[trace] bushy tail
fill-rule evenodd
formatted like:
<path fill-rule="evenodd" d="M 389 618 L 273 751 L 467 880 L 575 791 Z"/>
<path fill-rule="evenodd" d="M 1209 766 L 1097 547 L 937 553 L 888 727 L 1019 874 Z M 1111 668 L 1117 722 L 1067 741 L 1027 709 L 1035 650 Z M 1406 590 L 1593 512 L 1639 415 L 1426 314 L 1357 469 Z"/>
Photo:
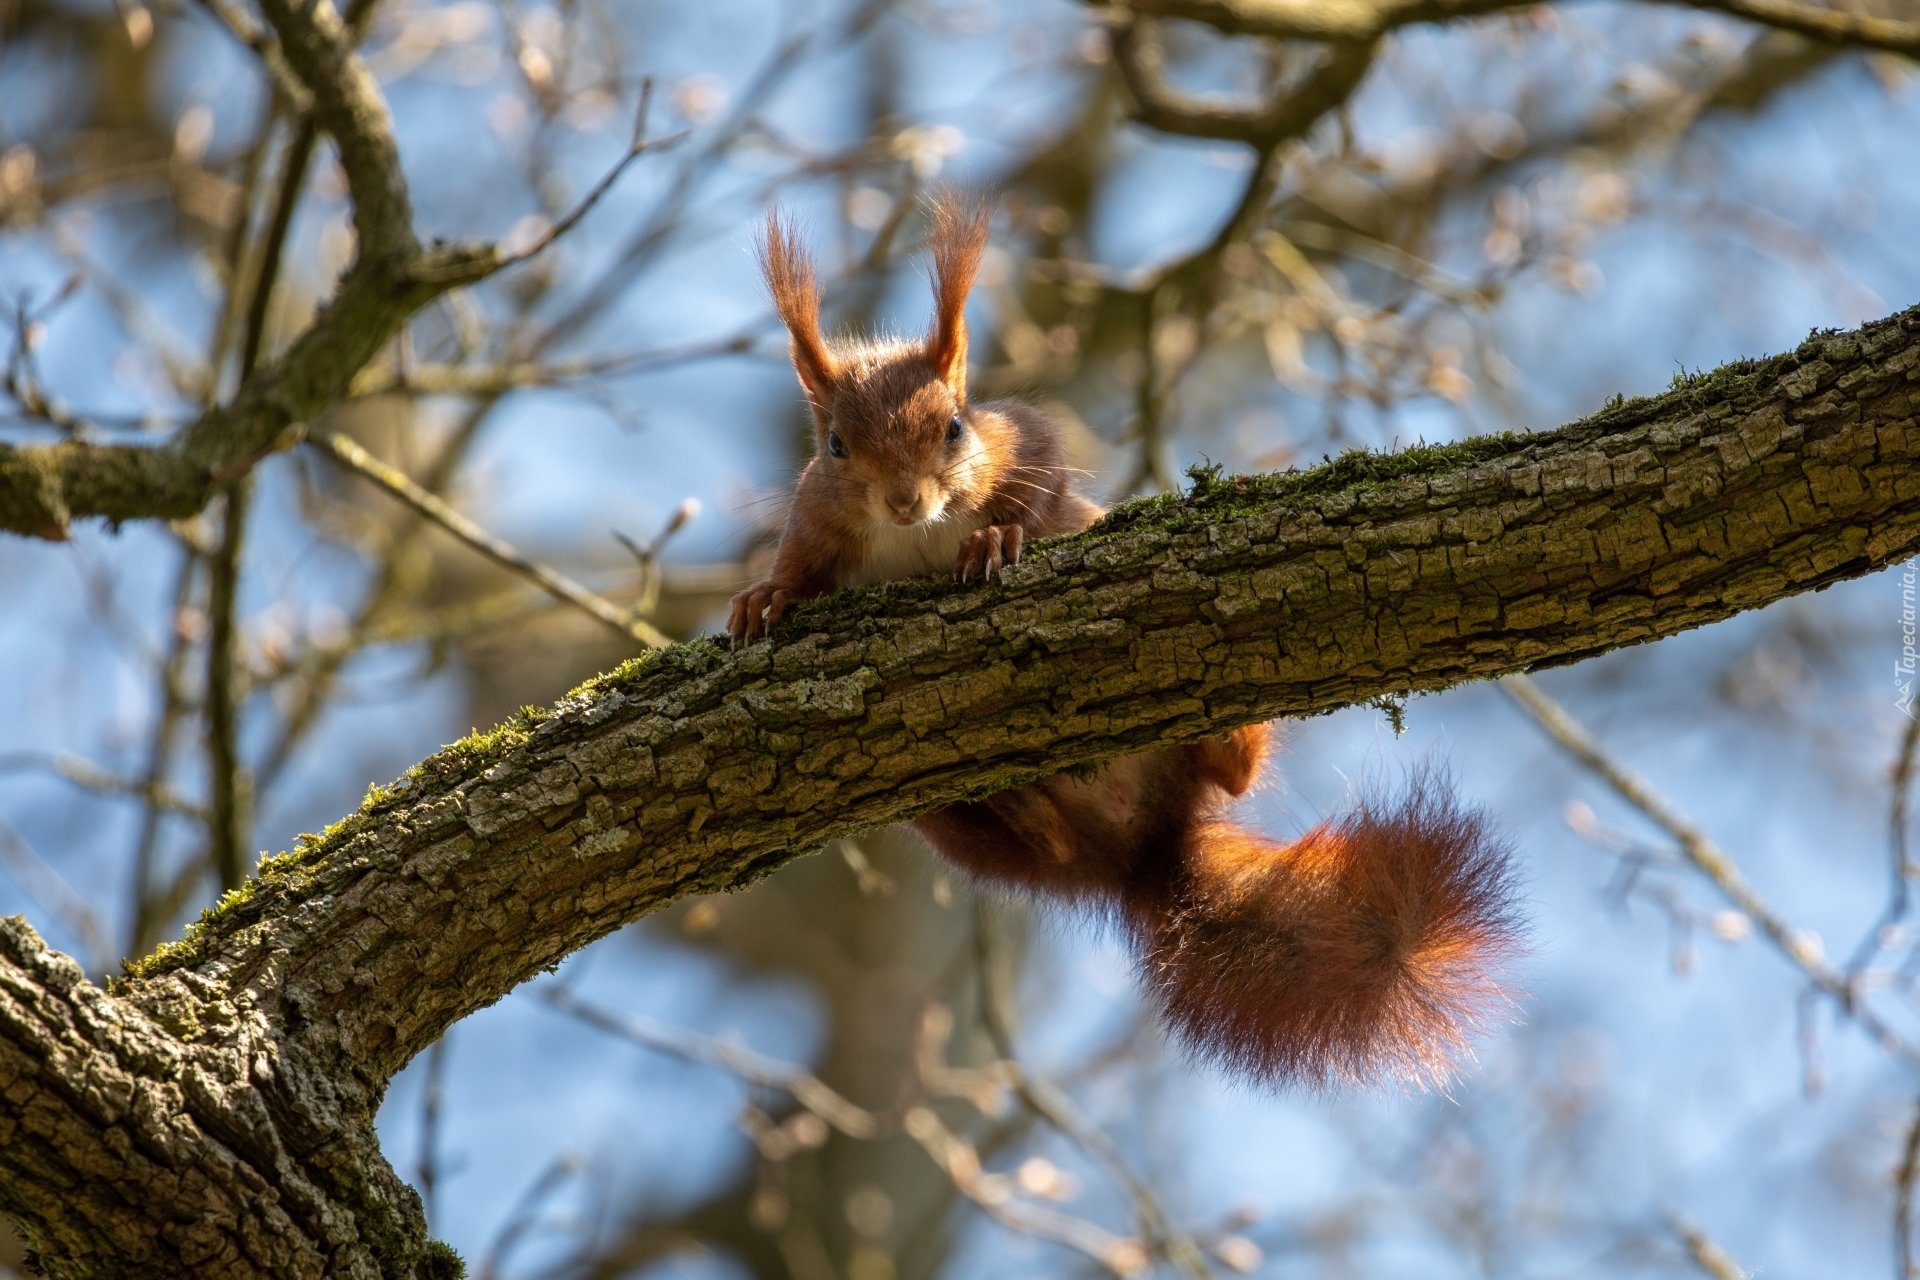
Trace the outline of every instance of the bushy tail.
<path fill-rule="evenodd" d="M 1194 1053 L 1268 1080 L 1318 1085 L 1372 1081 L 1386 1075 L 1428 1087 L 1446 1080 L 1483 1021 L 1507 1004 L 1496 971 L 1520 946 L 1508 852 L 1478 812 L 1460 808 L 1443 778 L 1424 773 L 1396 803 L 1369 802 L 1288 847 L 1220 821 L 1200 821 L 1188 833 L 1181 872 L 1162 910 L 1140 924 L 1145 969 L 1168 1024 Z"/>

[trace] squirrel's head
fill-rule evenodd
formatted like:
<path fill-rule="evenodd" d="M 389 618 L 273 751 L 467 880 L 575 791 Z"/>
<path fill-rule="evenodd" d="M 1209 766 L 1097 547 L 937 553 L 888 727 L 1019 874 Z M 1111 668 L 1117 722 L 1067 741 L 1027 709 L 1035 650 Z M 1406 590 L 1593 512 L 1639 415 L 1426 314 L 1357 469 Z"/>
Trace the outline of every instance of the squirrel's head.
<path fill-rule="evenodd" d="M 771 212 L 760 259 L 775 305 L 789 333 L 791 358 L 814 415 L 816 467 L 832 486 L 846 513 L 882 525 L 911 526 L 938 519 L 952 507 L 966 509 L 986 491 L 988 455 L 979 430 L 992 425 L 970 410 L 966 394 L 967 336 L 963 310 L 987 240 L 988 209 L 948 196 L 933 204 L 931 244 L 935 318 L 924 340 L 828 344 L 820 334 L 820 292 L 814 269 L 792 225 Z"/>

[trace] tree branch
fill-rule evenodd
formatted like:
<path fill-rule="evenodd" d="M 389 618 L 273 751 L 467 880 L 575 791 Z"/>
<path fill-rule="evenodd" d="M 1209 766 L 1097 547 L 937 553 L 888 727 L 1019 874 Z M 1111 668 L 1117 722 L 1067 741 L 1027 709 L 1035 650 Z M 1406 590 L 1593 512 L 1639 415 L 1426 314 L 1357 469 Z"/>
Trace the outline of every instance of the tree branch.
<path fill-rule="evenodd" d="M 206 1001 L 204 984 L 180 983 L 173 999 L 139 1004 L 110 996 L 86 981 L 78 963 L 49 950 L 19 918 L 0 918 L 0 1151 L 0 1203 L 26 1227 L 35 1261 L 48 1275 L 365 1278 L 436 1274 L 410 1264 L 425 1253 L 424 1226 L 416 1197 L 380 1156 L 370 1119 L 379 1098 L 313 1069 L 262 1008 L 246 1000 Z M 409 1266 L 382 1271 L 376 1258 L 408 1258 Z"/>
<path fill-rule="evenodd" d="M 1741 362 L 1549 433 L 1485 438 L 1387 456 L 1352 454 L 1302 474 L 1197 480 L 1194 493 L 1126 505 L 1089 533 L 1043 543 L 986 588 L 917 581 L 839 595 L 795 611 L 774 642 L 730 652 L 711 640 L 644 655 L 541 711 L 442 750 L 331 829 L 278 857 L 108 997 L 82 984 L 18 921 L 0 932 L 0 1199 L 58 1275 L 189 1272 L 209 1276 L 430 1274 L 416 1200 L 378 1157 L 368 1117 L 388 1078 L 451 1025 L 587 943 L 679 897 L 742 887 L 822 841 L 1066 769 L 1244 724 L 1570 661 L 1687 629 L 1920 554 L 1920 308 L 1761 362 Z M 56 1083 L 83 1079 L 147 1107 L 156 1088 L 185 1088 L 195 1129 L 168 1136 L 170 1158 L 195 1171 L 197 1143 L 231 1154 L 267 1194 L 234 1195 L 194 1240 L 219 1237 L 220 1267 L 192 1263 L 169 1236 L 88 1230 L 72 1199 L 123 1194 L 93 1170 L 54 1167 L 61 1152 L 134 1144 L 121 1160 L 160 1159 L 98 1117 L 99 1102 Z M 15 1141 L 73 1122 L 76 1145 Z M 170 1193 L 142 1192 L 165 1222 Z M 124 1030 L 159 1044 L 106 1045 Z"/>
<path fill-rule="evenodd" d="M 273 29 L 286 60 L 310 95 L 316 123 L 334 140 L 349 188 L 359 259 L 403 261 L 416 255 L 419 245 L 412 224 L 411 199 L 399 161 L 390 115 L 373 77 L 355 50 L 352 34 L 331 0 L 261 0 L 261 12 Z"/>
<path fill-rule="evenodd" d="M 625 638 L 656 648 L 666 648 L 672 641 L 656 627 L 632 611 L 621 608 L 559 572 L 539 564 L 454 509 L 450 505 L 391 466 L 380 461 L 355 442 L 335 432 L 323 431 L 311 434 L 309 442 L 344 467 L 376 483 L 421 516 L 437 524 L 460 541 L 504 567 L 529 579 L 552 597 L 585 612 Z"/>
<path fill-rule="evenodd" d="M 352 44 L 352 33 L 330 1 L 263 0 L 262 10 L 277 35 L 279 52 L 308 92 L 315 120 L 335 141 L 352 200 L 357 252 L 334 297 L 280 359 L 246 380 L 230 404 L 208 410 L 159 447 L 74 441 L 25 448 L 0 443 L 0 530 L 58 541 L 74 519 L 182 519 L 199 512 L 226 483 L 248 473 L 260 459 L 295 442 L 308 421 L 347 396 L 353 379 L 419 308 L 446 290 L 473 284 L 524 259 L 491 245 L 421 246 L 411 223 L 411 205 L 385 102 Z M 628 159 L 648 145 L 637 138 Z"/>
<path fill-rule="evenodd" d="M 1449 22 L 1535 7 L 1541 0 L 1128 0 L 1113 6 L 1110 0 L 1087 0 L 1099 7 L 1114 7 L 1144 15 L 1181 18 L 1210 26 L 1228 35 L 1300 39 L 1340 43 L 1371 43 L 1392 30 L 1411 25 Z M 1718 13 L 1782 30 L 1822 43 L 1871 49 L 1920 58 L 1920 22 L 1861 15 L 1794 0 L 1647 0 Z"/>
<path fill-rule="evenodd" d="M 1779 953 L 1802 972 L 1812 986 L 1839 1005 L 1844 1015 L 1854 1018 L 1879 1046 L 1911 1065 L 1920 1065 L 1920 1050 L 1877 1014 L 1860 1003 L 1857 982 L 1827 959 L 1815 934 L 1791 926 L 1750 883 L 1733 857 L 1657 795 L 1644 781 L 1610 759 L 1588 732 L 1529 678 L 1519 674 L 1502 680 L 1503 689 L 1563 748 L 1623 800 L 1673 839 L 1682 858 L 1715 886 L 1719 893 L 1754 925 Z"/>
<path fill-rule="evenodd" d="M 1169 134 L 1243 141 L 1269 154 L 1283 142 L 1304 136 L 1318 120 L 1347 101 L 1364 78 L 1374 58 L 1375 44 L 1363 41 L 1330 50 L 1311 74 L 1297 87 L 1279 92 L 1268 102 L 1257 108 L 1238 108 L 1200 100 L 1180 92 L 1167 83 L 1161 71 L 1161 51 L 1150 20 L 1128 18 L 1115 23 L 1110 38 L 1115 61 L 1135 105 L 1135 116 L 1144 124 Z"/>
<path fill-rule="evenodd" d="M 281 358 L 250 378 L 229 404 L 210 409 L 158 447 L 65 441 L 41 446 L 16 447 L 0 444 L 0 530 L 60 540 L 74 518 L 101 517 L 115 522 L 133 519 L 183 519 L 197 513 L 225 483 L 247 473 L 259 459 L 293 442 L 301 425 L 341 398 L 354 375 L 419 307 L 450 285 L 427 284 L 362 259 L 346 274 L 336 295 Z M 459 265 L 469 277 L 496 255 L 488 248 L 423 251 L 418 260 Z"/>
<path fill-rule="evenodd" d="M 1870 49 L 1920 59 L 1920 22 L 1864 15 L 1790 0 L 1666 0 L 1670 2 L 1738 18 L 1798 35 L 1815 43 Z"/>

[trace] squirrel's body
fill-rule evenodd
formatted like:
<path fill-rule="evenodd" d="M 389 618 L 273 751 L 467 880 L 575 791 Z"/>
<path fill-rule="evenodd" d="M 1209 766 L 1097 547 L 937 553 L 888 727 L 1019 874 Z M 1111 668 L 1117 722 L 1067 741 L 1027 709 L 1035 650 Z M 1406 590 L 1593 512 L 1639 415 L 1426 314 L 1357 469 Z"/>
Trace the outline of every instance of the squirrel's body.
<path fill-rule="evenodd" d="M 1514 939 L 1505 858 L 1478 815 L 1458 809 L 1442 784 L 1425 777 L 1396 805 L 1368 804 L 1286 846 L 1229 824 L 1223 811 L 1254 783 L 1271 742 L 1268 726 L 1244 726 L 1223 737 L 1158 749 L 924 814 L 912 824 L 945 857 L 984 880 L 1098 908 L 1114 915 L 1135 941 L 1152 995 L 1170 1026 L 1189 1047 L 1264 1078 L 1317 1082 L 1388 1074 L 1431 1080 L 1463 1050 L 1475 1021 L 1499 995 L 1490 972 Z M 935 208 L 936 328 L 926 341 L 827 345 L 818 331 L 818 289 L 792 233 L 771 219 L 763 263 L 815 416 L 816 454 L 801 475 L 770 576 L 736 596 L 728 626 L 737 640 L 763 635 L 789 603 L 836 589 L 934 573 L 981 578 L 1018 559 L 1025 540 L 1085 529 L 1101 509 L 1075 492 L 1058 429 L 1037 407 L 1006 401 L 967 404 L 964 304 L 985 239 L 985 216 L 945 201 Z"/>

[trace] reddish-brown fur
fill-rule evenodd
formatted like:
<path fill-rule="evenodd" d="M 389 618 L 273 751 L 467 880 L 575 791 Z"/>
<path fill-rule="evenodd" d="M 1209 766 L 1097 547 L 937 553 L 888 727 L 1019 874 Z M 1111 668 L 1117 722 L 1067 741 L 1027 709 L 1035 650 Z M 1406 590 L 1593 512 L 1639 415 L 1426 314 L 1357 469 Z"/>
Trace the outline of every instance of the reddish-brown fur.
<path fill-rule="evenodd" d="M 1135 941 L 1151 994 L 1169 1027 L 1193 1051 L 1264 1080 L 1325 1084 L 1392 1076 L 1424 1083 L 1445 1077 L 1480 1019 L 1502 1002 L 1493 969 L 1517 942 L 1505 851 L 1478 814 L 1459 809 L 1443 781 L 1427 773 L 1395 804 L 1368 802 L 1286 846 L 1227 823 L 1224 810 L 1251 787 L 1272 744 L 1269 726 L 1246 726 L 1225 736 L 1114 760 L 1086 777 L 1066 775 L 922 815 L 913 826 L 948 859 L 982 879 L 1111 912 Z M 926 341 L 826 345 L 819 335 L 816 277 L 791 228 L 770 217 L 763 263 L 815 416 L 816 456 L 802 473 L 771 574 L 735 597 L 728 627 L 738 642 L 765 634 L 789 603 L 844 586 L 952 566 L 955 577 L 984 576 L 1019 559 L 1025 539 L 1085 528 L 1100 510 L 1074 492 L 1056 427 L 1034 407 L 1012 402 L 967 405 L 964 304 L 986 240 L 985 210 L 944 199 L 932 217 L 936 321 Z"/>
<path fill-rule="evenodd" d="M 928 344 L 928 357 L 942 381 L 948 384 L 958 398 L 964 399 L 968 347 L 963 310 L 988 239 L 988 210 L 984 204 L 966 205 L 952 199 L 936 201 L 932 213 L 932 279 L 935 296 L 935 323 Z"/>
<path fill-rule="evenodd" d="M 820 293 L 812 264 L 800 247 L 797 230 L 789 223 L 783 224 L 776 212 L 770 210 L 761 255 L 761 265 L 777 311 L 790 335 L 790 356 L 802 383 L 817 404 L 824 390 L 832 384 L 837 368 L 818 327 Z"/>

